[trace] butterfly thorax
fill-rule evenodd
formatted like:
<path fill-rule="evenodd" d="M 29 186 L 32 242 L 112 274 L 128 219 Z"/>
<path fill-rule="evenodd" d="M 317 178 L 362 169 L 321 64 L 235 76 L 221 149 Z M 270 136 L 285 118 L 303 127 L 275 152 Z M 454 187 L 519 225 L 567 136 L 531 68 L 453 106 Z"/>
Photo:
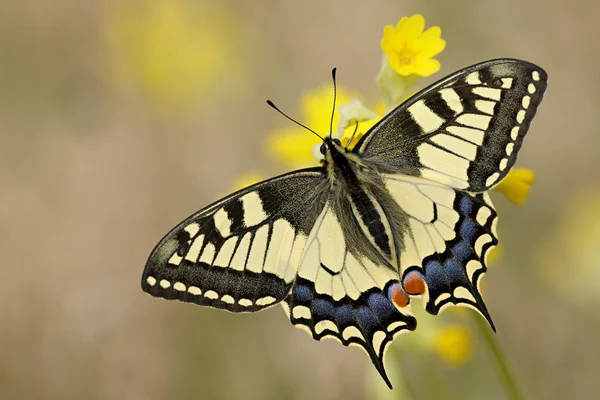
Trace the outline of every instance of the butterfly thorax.
<path fill-rule="evenodd" d="M 331 187 L 330 202 L 341 224 L 346 240 L 358 255 L 366 257 L 378 265 L 385 265 L 392 268 L 397 268 L 398 263 L 397 256 L 398 252 L 397 245 L 402 238 L 397 238 L 389 219 L 389 212 L 385 196 L 381 198 L 378 188 L 383 188 L 383 182 L 381 177 L 374 166 L 364 160 L 357 154 L 346 149 L 337 142 L 326 140 L 327 148 L 325 154 L 325 168 Z M 348 218 L 351 214 L 355 218 Z"/>

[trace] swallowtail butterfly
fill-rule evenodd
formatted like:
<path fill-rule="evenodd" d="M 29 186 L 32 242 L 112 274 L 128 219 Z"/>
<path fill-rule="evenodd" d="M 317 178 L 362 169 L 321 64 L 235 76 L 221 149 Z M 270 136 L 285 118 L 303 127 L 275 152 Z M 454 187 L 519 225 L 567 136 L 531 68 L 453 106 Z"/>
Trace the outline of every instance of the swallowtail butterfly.
<path fill-rule="evenodd" d="M 410 310 L 410 299 L 421 295 L 427 311 L 434 315 L 448 305 L 464 305 L 478 310 L 495 329 L 478 287 L 486 268 L 485 257 L 497 243 L 496 231 L 497 215 L 486 192 L 504 178 L 515 163 L 519 149 L 546 88 L 547 74 L 539 66 L 513 59 L 497 59 L 465 68 L 426 88 L 389 113 L 349 150 L 336 139 L 326 136 L 321 147 L 323 158 L 320 166 L 295 171 L 249 186 L 195 213 L 171 230 L 154 248 L 142 273 L 142 289 L 151 295 L 237 312 L 253 312 L 281 304 L 293 324 L 309 332 L 316 341 L 330 336 L 345 345 L 355 344 L 364 349 L 390 389 L 383 362 L 385 349 L 399 333 L 416 329 L 416 320 Z"/>

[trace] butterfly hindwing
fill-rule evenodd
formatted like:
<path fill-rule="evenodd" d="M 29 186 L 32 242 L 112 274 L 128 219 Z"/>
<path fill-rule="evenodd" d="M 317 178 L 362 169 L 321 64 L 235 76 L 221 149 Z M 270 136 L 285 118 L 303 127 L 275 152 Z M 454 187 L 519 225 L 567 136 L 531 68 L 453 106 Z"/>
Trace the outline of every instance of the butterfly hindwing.
<path fill-rule="evenodd" d="M 400 310 L 392 300 L 393 292 L 399 289 L 398 272 L 384 266 L 375 264 L 367 258 L 361 256 L 347 247 L 349 231 L 344 232 L 337 215 L 327 204 L 308 239 L 304 255 L 291 291 L 283 304 L 293 324 L 311 334 L 314 339 L 319 340 L 332 337 L 345 345 L 358 345 L 368 354 L 376 368 L 391 388 L 384 368 L 383 359 L 387 347 L 399 333 L 416 329 L 416 321 L 407 308 Z"/>
<path fill-rule="evenodd" d="M 298 171 L 265 181 L 237 192 L 189 217 L 177 226 L 160 241 L 149 257 L 142 278 L 142 289 L 154 296 L 179 300 L 238 312 L 259 310 L 280 302 L 287 296 L 294 279 L 307 237 L 323 207 L 327 195 L 326 182 L 320 168 Z"/>
<path fill-rule="evenodd" d="M 485 257 L 497 243 L 496 230 L 496 213 L 487 194 L 472 194 L 421 178 L 387 175 L 384 179 L 387 188 L 394 199 L 407 214 L 409 222 L 409 234 L 405 236 L 400 257 L 400 269 L 405 287 L 411 274 L 417 273 L 425 282 L 426 290 L 423 294 L 426 310 L 432 314 L 436 314 L 447 304 L 465 305 L 476 309 L 493 325 L 480 293 L 479 280 L 486 270 Z"/>
<path fill-rule="evenodd" d="M 546 90 L 547 76 L 544 70 L 528 62 L 509 59 L 502 59 L 484 62 L 459 71 L 441 80 L 418 93 L 387 115 L 360 140 L 353 150 L 382 165 L 388 172 L 428 178 L 454 187 L 472 192 L 481 192 L 489 189 L 502 180 L 515 162 L 524 137 Z"/>

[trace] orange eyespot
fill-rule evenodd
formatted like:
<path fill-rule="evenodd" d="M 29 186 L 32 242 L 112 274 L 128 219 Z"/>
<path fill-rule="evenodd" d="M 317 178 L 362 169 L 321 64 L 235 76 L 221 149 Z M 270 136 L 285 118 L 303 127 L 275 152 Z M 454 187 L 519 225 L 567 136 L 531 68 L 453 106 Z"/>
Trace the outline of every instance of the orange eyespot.
<path fill-rule="evenodd" d="M 389 296 L 392 302 L 398 307 L 402 308 L 407 306 L 410 302 L 410 298 L 406 294 L 399 283 L 397 283 L 392 285 L 389 289 Z"/>
<path fill-rule="evenodd" d="M 426 284 L 423 278 L 422 274 L 416 271 L 411 271 L 404 275 L 403 282 L 403 287 L 407 294 L 412 295 L 421 295 L 425 293 L 426 289 Z"/>

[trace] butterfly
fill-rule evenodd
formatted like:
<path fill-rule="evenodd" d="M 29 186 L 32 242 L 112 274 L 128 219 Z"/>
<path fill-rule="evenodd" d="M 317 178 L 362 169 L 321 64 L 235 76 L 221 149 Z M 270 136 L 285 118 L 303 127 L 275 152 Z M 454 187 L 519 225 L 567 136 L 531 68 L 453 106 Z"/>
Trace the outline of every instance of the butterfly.
<path fill-rule="evenodd" d="M 546 89 L 547 73 L 535 64 L 513 59 L 497 59 L 470 66 L 434 83 L 398 106 L 360 138 L 351 150 L 330 136 L 323 138 L 321 165 L 288 173 L 245 188 L 214 203 L 188 217 L 169 232 L 152 251 L 142 275 L 142 289 L 151 295 L 236 312 L 253 312 L 281 304 L 293 324 L 305 330 L 316 340 L 332 338 L 347 346 L 356 345 L 363 349 L 390 388 L 383 361 L 386 349 L 399 333 L 415 330 L 417 324 L 410 305 L 412 298 L 421 298 L 428 312 L 435 315 L 451 304 L 477 309 L 495 330 L 478 285 L 486 269 L 485 257 L 498 242 L 496 234 L 497 215 L 487 192 L 509 173 Z"/>

